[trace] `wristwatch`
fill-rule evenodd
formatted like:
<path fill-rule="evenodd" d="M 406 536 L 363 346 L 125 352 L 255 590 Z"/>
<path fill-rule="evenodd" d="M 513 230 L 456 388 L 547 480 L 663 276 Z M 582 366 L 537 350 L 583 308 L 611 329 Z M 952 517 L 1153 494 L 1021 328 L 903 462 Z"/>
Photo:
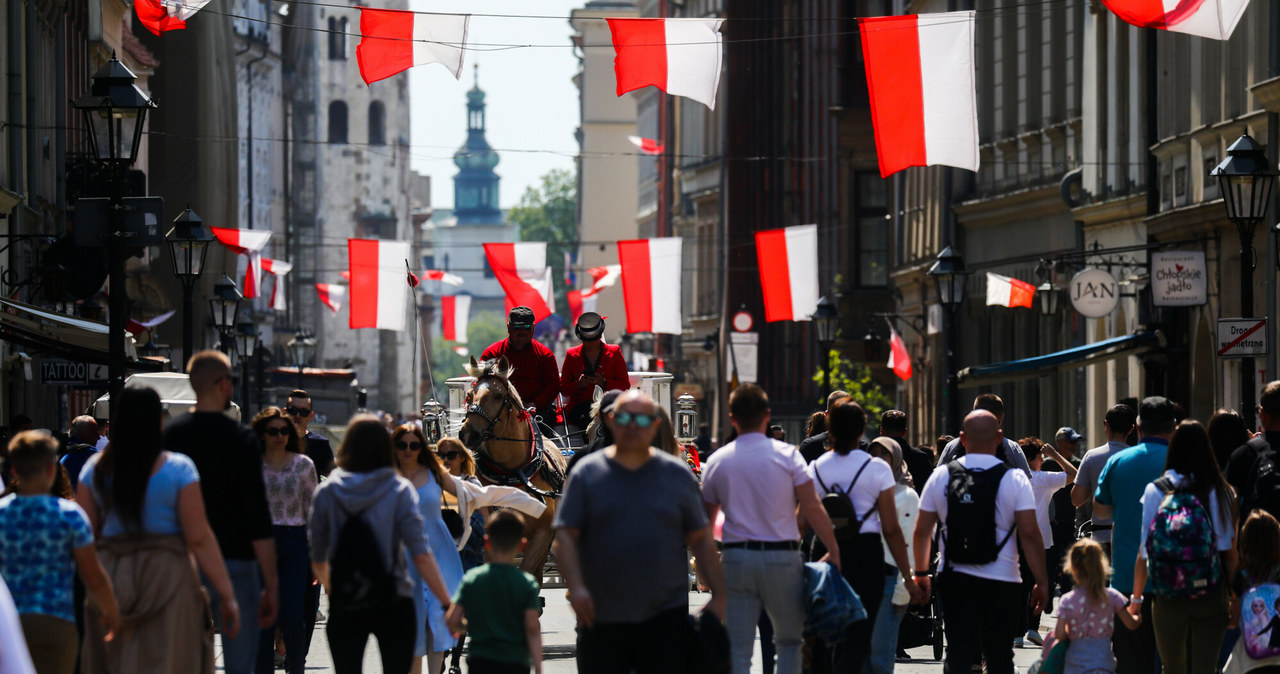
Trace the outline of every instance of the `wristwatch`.
<path fill-rule="evenodd" d="M 931 572 L 927 570 L 917 570 L 913 572 L 913 576 L 917 578 L 923 578 L 932 576 Z"/>
<path fill-rule="evenodd" d="M 1131 604 L 1141 605 L 1145 599 L 1141 596 L 1135 595 L 1130 595 L 1129 599 Z"/>

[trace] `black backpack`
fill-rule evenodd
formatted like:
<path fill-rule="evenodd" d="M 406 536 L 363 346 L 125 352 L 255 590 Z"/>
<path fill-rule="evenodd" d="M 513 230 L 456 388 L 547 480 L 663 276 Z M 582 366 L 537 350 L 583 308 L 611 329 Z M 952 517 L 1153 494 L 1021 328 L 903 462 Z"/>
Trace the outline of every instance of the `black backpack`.
<path fill-rule="evenodd" d="M 997 542 L 995 515 L 998 490 L 1004 475 L 1009 469 L 1003 462 L 985 470 L 969 470 L 956 459 L 947 464 L 949 476 L 947 487 L 947 511 L 942 536 L 946 549 L 946 561 L 950 564 L 957 563 L 979 565 L 994 562 L 1017 528 L 1012 526 L 1004 539 Z"/>
<path fill-rule="evenodd" d="M 857 513 L 849 495 L 863 472 L 873 459 L 868 459 L 859 469 L 846 489 L 837 485 L 835 490 L 827 486 L 815 467 L 814 473 L 824 493 L 821 502 L 831 521 L 837 543 L 847 543 L 854 539 L 860 532 L 863 522 L 876 510 L 876 503 L 861 517 Z"/>
<path fill-rule="evenodd" d="M 1280 517 L 1280 468 L 1277 464 L 1275 451 L 1267 442 L 1263 436 L 1249 440 L 1247 444 L 1256 451 L 1256 457 L 1251 475 L 1251 484 L 1243 495 L 1244 514 L 1256 508 L 1264 510 L 1276 517 Z"/>
<path fill-rule="evenodd" d="M 381 547 L 371 528 L 362 516 L 363 511 L 350 512 L 338 505 L 348 517 L 338 532 L 334 554 L 330 567 L 330 594 L 333 610 L 350 612 L 374 610 L 385 605 L 395 597 L 395 580 L 381 551 Z"/>

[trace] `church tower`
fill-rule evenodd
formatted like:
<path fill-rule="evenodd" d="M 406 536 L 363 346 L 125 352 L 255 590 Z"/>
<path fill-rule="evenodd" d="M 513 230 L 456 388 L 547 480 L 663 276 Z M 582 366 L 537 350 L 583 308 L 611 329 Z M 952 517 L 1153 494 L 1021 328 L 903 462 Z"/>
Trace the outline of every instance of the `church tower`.
<path fill-rule="evenodd" d="M 499 176 L 493 171 L 500 159 L 485 139 L 485 92 L 478 87 L 478 64 L 475 68 L 475 86 L 467 93 L 468 123 L 468 134 L 466 142 L 455 154 L 453 160 L 459 171 L 455 176 L 454 214 L 458 225 L 500 223 L 502 215 L 499 206 Z"/>

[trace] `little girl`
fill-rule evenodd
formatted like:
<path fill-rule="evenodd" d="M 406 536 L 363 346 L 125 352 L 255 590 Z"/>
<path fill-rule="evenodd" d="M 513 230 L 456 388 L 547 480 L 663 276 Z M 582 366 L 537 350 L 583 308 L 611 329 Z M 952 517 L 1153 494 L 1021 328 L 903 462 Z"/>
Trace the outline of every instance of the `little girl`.
<path fill-rule="evenodd" d="M 1280 649 L 1271 648 L 1275 630 L 1271 625 L 1276 614 L 1271 610 L 1275 595 L 1275 584 L 1280 582 L 1280 525 L 1274 517 L 1262 510 L 1255 510 L 1245 519 L 1237 540 L 1239 553 L 1239 567 L 1232 584 L 1233 596 L 1230 611 L 1230 626 L 1238 626 L 1243 634 L 1236 643 L 1223 670 L 1228 674 L 1251 672 L 1258 674 L 1280 671 Z M 1242 606 L 1247 606 L 1247 610 L 1241 611 Z"/>
<path fill-rule="evenodd" d="M 1110 570 L 1101 545 L 1090 539 L 1081 539 L 1069 549 L 1066 570 L 1074 580 L 1076 587 L 1060 599 L 1055 639 L 1060 642 L 1064 639 L 1070 639 L 1063 674 L 1099 674 L 1115 672 L 1116 663 L 1112 650 L 1111 639 L 1114 627 L 1113 613 L 1132 631 L 1139 626 L 1140 618 L 1130 615 L 1125 609 L 1126 599 L 1120 592 L 1107 586 Z"/>

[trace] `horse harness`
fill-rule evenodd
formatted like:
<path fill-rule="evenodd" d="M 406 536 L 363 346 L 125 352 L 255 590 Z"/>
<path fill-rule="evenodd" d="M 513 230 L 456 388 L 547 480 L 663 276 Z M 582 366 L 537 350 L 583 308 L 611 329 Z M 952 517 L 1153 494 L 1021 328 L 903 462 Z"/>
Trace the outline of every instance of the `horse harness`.
<path fill-rule="evenodd" d="M 545 503 L 545 498 L 557 498 L 562 494 L 558 488 L 549 491 L 538 488 L 532 483 L 532 479 L 547 465 L 543 456 L 542 433 L 529 410 L 517 410 L 518 417 L 529 424 L 532 438 L 528 457 L 522 465 L 515 469 L 509 469 L 495 463 L 486 452 L 477 452 L 477 469 L 481 476 L 490 482 L 502 486 L 522 486 L 539 501 Z M 497 422 L 511 401 L 511 395 L 504 393 L 501 406 L 495 415 L 491 417 L 476 403 L 471 403 L 467 409 L 467 414 L 477 414 L 488 422 L 488 426 L 480 433 L 485 441 L 523 442 L 523 439 L 497 436 L 494 432 Z"/>

